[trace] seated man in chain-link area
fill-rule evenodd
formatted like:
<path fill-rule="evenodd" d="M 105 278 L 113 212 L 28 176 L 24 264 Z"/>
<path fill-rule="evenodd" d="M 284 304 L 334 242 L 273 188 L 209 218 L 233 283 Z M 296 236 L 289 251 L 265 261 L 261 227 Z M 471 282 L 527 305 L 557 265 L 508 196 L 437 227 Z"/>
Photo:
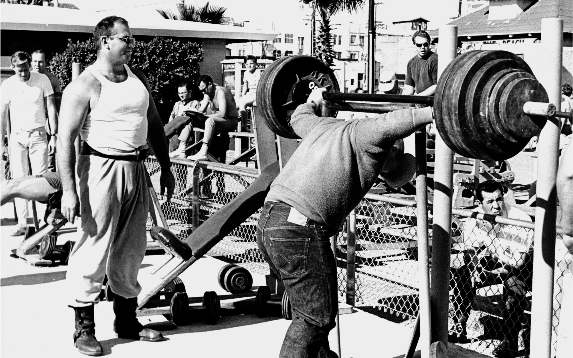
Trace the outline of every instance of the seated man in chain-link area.
<path fill-rule="evenodd" d="M 477 287 L 503 283 L 503 341 L 492 351 L 495 357 L 513 357 L 518 351 L 518 337 L 524 312 L 527 305 L 526 295 L 531 289 L 533 258 L 533 231 L 519 226 L 503 225 L 495 222 L 495 216 L 528 222 L 532 222 L 530 216 L 523 211 L 504 202 L 504 188 L 501 183 L 490 180 L 479 184 L 476 189 L 476 199 L 479 205 L 474 211 L 492 216 L 487 220 L 469 219 L 463 223 L 463 242 L 464 250 L 462 266 L 452 270 L 451 285 L 453 289 L 452 301 L 454 312 L 453 322 L 455 334 L 450 336 L 450 342 L 462 342 L 467 340 L 466 326 Z"/>
<path fill-rule="evenodd" d="M 319 117 L 316 113 L 323 101 L 323 88 L 313 90 L 305 104 L 300 104 L 291 116 L 290 125 L 296 134 L 302 138 L 301 143 L 270 187 L 257 227 L 257 241 L 258 247 L 274 274 L 282 280 L 291 303 L 293 319 L 284 339 L 280 354 L 280 358 L 295 357 L 338 357 L 329 349 L 328 334 L 335 326 L 335 318 L 338 307 L 337 288 L 337 269 L 329 238 L 337 233 L 346 216 L 356 207 L 380 176 L 384 181 L 387 177 L 402 178 L 402 185 L 411 179 L 411 175 L 400 175 L 404 169 L 403 153 L 404 148 L 402 139 L 433 121 L 432 107 L 400 110 L 370 118 L 346 121 L 329 117 Z"/>

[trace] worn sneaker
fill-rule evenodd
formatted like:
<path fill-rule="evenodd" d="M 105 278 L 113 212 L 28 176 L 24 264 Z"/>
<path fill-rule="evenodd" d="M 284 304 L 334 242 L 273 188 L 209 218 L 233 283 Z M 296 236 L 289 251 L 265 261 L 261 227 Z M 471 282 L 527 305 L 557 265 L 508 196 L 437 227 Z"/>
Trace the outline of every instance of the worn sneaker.
<path fill-rule="evenodd" d="M 24 225 L 19 225 L 9 234 L 12 236 L 20 236 L 25 234 L 26 232 L 26 226 Z"/>
<path fill-rule="evenodd" d="M 507 340 L 503 340 L 492 352 L 493 355 L 498 358 L 512 358 L 517 356 L 518 349 L 517 344 L 516 342 L 511 342 Z"/>
<path fill-rule="evenodd" d="M 185 158 L 185 156 L 186 156 L 184 151 L 176 150 L 174 151 L 169 153 L 169 157 L 172 158 Z"/>

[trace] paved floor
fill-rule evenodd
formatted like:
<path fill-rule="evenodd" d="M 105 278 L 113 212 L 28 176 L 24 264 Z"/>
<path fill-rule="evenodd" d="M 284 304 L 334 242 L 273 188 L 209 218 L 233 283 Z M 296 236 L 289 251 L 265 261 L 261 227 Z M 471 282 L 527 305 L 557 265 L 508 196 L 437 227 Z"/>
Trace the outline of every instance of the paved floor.
<path fill-rule="evenodd" d="M 1 344 L 0 357 L 86 357 L 77 352 L 73 345 L 72 334 L 74 327 L 73 311 L 66 306 L 65 287 L 66 266 L 42 267 L 32 267 L 22 259 L 10 257 L 11 250 L 17 247 L 24 237 L 12 237 L 8 235 L 14 226 L 11 203 L 2 207 L 0 251 L 1 284 L 0 299 Z M 173 327 L 163 315 L 140 317 L 141 322 L 163 330 L 167 340 L 156 343 L 123 340 L 115 337 L 112 328 L 113 316 L 111 302 L 102 302 L 96 306 L 96 335 L 102 344 L 106 356 L 119 357 L 161 357 L 167 354 L 188 357 L 277 357 L 283 337 L 290 322 L 280 318 L 259 318 L 254 315 L 241 315 L 223 316 L 216 325 L 206 325 L 199 319 L 193 319 L 188 326 Z M 406 352 L 411 333 L 410 328 L 382 319 L 374 315 L 358 310 L 340 317 L 342 357 L 398 357 Z M 180 276 L 190 297 L 201 297 L 205 291 L 210 290 L 225 294 L 217 283 L 217 273 L 225 263 L 213 258 L 207 257 L 199 260 Z M 73 226 L 68 224 L 58 238 L 58 244 L 74 239 L 76 234 Z M 475 357 L 482 356 L 450 345 L 450 357 Z M 141 270 L 149 270 L 162 259 L 162 255 L 149 255 L 145 259 Z M 265 284 L 263 276 L 254 276 L 254 286 Z M 334 344 L 335 336 L 331 334 L 331 344 Z"/>

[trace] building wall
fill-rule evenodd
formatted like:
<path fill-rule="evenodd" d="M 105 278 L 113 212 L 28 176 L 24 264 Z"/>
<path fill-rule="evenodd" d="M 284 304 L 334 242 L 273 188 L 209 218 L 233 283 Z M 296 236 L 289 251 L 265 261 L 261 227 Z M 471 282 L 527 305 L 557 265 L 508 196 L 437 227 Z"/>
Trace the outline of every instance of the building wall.
<path fill-rule="evenodd" d="M 202 44 L 204 61 L 200 63 L 200 74 L 205 74 L 210 76 L 216 83 L 221 84 L 222 79 L 221 62 L 225 60 L 226 52 L 226 41 L 223 39 L 203 39 L 201 42 Z"/>

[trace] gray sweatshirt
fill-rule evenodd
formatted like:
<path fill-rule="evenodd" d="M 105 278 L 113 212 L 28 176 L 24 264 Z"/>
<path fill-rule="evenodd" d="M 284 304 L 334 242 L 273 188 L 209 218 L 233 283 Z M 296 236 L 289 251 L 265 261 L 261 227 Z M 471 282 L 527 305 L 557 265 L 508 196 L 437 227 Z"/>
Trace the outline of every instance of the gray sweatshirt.
<path fill-rule="evenodd" d="M 309 219 L 327 226 L 332 232 L 336 231 L 349 213 L 360 201 L 375 182 L 392 146 L 397 139 L 405 137 L 433 121 L 431 107 L 394 111 L 374 118 L 345 121 L 329 117 L 315 116 L 313 104 L 303 104 L 298 107 L 291 117 L 291 125 L 295 133 L 302 138 L 300 145 L 272 184 L 266 200 L 286 203 L 293 207 Z"/>

